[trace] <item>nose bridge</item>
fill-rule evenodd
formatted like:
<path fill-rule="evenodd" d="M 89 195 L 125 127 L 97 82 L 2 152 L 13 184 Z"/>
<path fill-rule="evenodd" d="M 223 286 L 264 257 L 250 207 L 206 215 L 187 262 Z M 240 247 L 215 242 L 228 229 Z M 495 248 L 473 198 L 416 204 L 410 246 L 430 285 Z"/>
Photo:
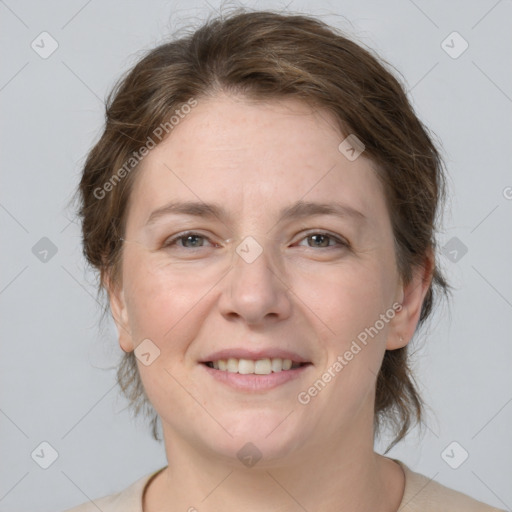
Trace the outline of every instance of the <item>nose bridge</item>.
<path fill-rule="evenodd" d="M 224 313 L 236 314 L 251 322 L 258 322 L 270 313 L 280 316 L 288 313 L 285 278 L 279 275 L 282 266 L 275 257 L 279 252 L 272 244 L 272 240 L 262 235 L 258 236 L 248 235 L 239 240 L 231 240 L 234 245 L 232 270 L 229 274 L 229 283 L 222 301 Z"/>

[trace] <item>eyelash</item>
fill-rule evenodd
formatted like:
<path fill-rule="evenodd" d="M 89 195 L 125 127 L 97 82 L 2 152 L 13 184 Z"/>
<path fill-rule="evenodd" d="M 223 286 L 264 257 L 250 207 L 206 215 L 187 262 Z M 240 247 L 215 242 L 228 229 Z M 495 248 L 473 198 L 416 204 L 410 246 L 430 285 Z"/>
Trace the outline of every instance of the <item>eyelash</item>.
<path fill-rule="evenodd" d="M 186 239 L 191 236 L 199 237 L 211 242 L 208 237 L 205 236 L 200 233 L 192 231 L 188 231 L 180 234 L 169 239 L 164 242 L 163 248 L 169 248 L 175 245 L 177 241 Z M 332 234 L 328 232 L 320 231 L 315 231 L 307 234 L 300 241 L 308 238 L 314 235 L 319 235 L 327 237 L 337 242 L 342 247 L 350 247 L 349 243 Z M 204 248 L 200 246 L 195 248 L 181 247 L 179 248 L 192 250 Z M 324 249 L 335 248 L 334 246 L 330 246 L 326 247 L 319 247 L 320 249 Z M 315 247 L 307 247 L 313 249 Z"/>

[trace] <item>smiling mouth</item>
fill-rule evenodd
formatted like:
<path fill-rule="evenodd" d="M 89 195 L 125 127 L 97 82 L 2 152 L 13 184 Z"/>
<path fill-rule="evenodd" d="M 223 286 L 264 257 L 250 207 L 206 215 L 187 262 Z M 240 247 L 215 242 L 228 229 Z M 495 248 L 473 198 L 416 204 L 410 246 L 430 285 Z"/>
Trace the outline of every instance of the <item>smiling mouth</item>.
<path fill-rule="evenodd" d="M 246 374 L 266 375 L 292 370 L 312 364 L 308 363 L 295 362 L 289 359 L 275 358 L 266 358 L 255 360 L 230 358 L 206 362 L 202 363 L 213 369 L 230 373 Z"/>

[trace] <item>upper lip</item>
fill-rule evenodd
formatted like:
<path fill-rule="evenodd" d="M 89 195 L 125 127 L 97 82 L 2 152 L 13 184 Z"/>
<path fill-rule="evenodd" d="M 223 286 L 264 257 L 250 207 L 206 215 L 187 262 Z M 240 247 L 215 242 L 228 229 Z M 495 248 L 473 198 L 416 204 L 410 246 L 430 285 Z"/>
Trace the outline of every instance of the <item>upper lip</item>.
<path fill-rule="evenodd" d="M 276 358 L 287 359 L 297 363 L 307 363 L 311 361 L 294 352 L 276 348 L 261 349 L 256 351 L 242 348 L 233 348 L 231 349 L 224 349 L 212 353 L 200 361 L 203 363 L 221 360 L 226 360 L 230 358 L 255 360 L 264 359 L 274 359 Z"/>

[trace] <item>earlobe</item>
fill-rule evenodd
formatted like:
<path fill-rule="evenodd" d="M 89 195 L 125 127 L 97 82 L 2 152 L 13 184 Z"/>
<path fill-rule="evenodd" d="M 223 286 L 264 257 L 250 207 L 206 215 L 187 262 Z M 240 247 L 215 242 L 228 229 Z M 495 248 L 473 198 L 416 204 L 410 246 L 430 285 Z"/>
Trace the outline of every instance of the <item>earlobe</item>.
<path fill-rule="evenodd" d="M 124 352 L 130 352 L 134 350 L 133 343 L 129 326 L 129 321 L 125 298 L 124 297 L 124 288 L 115 284 L 111 278 L 111 276 L 105 276 L 103 280 L 103 284 L 109 296 L 110 310 L 118 331 L 119 345 Z"/>
<path fill-rule="evenodd" d="M 418 324 L 424 300 L 431 284 L 434 268 L 434 256 L 430 249 L 423 263 L 423 265 L 416 267 L 413 273 L 413 276 L 409 283 L 403 286 L 402 291 L 403 300 L 401 302 L 402 307 L 393 320 L 392 328 L 390 329 L 386 346 L 386 350 L 393 350 L 404 347 L 412 338 Z"/>

